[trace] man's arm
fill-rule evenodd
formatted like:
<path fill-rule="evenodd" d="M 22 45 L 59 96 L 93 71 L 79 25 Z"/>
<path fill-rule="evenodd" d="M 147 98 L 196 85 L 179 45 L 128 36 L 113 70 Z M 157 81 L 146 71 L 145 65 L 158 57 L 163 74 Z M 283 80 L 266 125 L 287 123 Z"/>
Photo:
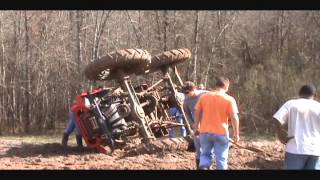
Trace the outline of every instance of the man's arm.
<path fill-rule="evenodd" d="M 195 111 L 195 121 L 193 125 L 193 128 L 196 134 L 200 133 L 199 132 L 199 126 L 201 119 L 202 110 L 198 108 L 196 108 Z"/>
<path fill-rule="evenodd" d="M 240 139 L 239 134 L 239 118 L 238 113 L 232 113 L 230 114 L 231 120 L 233 131 L 233 140 L 236 144 Z"/>
<path fill-rule="evenodd" d="M 286 144 L 290 138 L 289 139 L 288 134 L 287 132 L 282 125 L 277 119 L 273 118 L 274 123 L 273 123 L 275 128 L 276 128 L 277 133 L 278 137 L 278 139 L 279 139 L 281 143 Z"/>
<path fill-rule="evenodd" d="M 201 96 L 195 106 L 195 110 L 194 119 L 195 117 L 194 121 L 195 121 L 193 125 L 194 130 L 196 134 L 199 133 L 199 125 L 201 120 L 202 114 L 202 108 L 201 101 L 202 103 L 202 98 Z"/>
<path fill-rule="evenodd" d="M 278 111 L 273 115 L 273 124 L 277 132 L 278 139 L 279 139 L 281 143 L 286 144 L 291 137 L 288 138 L 288 135 L 287 128 L 284 127 L 284 125 L 288 124 L 289 120 L 289 116 L 290 102 L 292 101 L 287 101 L 286 103 L 282 105 Z"/>
<path fill-rule="evenodd" d="M 238 114 L 239 112 L 237 104 L 234 98 L 232 98 L 229 105 L 231 106 L 228 107 L 229 117 L 231 118 L 231 122 L 233 130 L 233 139 L 234 143 L 236 143 L 240 140 L 239 135 L 239 118 Z"/>
<path fill-rule="evenodd" d="M 185 112 L 186 117 L 189 123 L 192 125 L 191 123 L 194 123 L 194 119 L 192 119 L 192 117 L 191 112 L 187 104 L 184 102 L 183 104 L 183 108 Z"/>

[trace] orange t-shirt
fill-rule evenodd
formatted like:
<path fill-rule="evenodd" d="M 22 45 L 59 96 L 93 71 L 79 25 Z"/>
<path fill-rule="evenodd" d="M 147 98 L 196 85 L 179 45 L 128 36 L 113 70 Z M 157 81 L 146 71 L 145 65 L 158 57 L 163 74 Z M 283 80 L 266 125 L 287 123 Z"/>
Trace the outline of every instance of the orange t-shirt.
<path fill-rule="evenodd" d="M 208 92 L 210 93 L 203 94 L 200 98 L 198 102 L 195 107 L 196 112 L 197 111 L 202 111 L 202 117 L 200 123 L 200 130 L 199 128 L 200 133 L 212 133 L 217 134 L 224 135 L 228 134 L 228 121 L 231 113 L 238 113 L 238 110 L 237 105 L 235 99 L 231 96 L 225 93 L 217 92 Z"/>

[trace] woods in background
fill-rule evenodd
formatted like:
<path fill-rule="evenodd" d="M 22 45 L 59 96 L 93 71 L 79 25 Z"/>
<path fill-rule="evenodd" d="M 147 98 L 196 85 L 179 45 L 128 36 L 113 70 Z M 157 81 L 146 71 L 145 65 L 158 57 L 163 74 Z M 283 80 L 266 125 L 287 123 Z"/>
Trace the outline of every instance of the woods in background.
<path fill-rule="evenodd" d="M 234 85 L 229 91 L 237 100 L 242 121 L 242 129 L 247 131 L 270 132 L 271 116 L 279 106 L 288 99 L 293 97 L 297 94 L 296 89 L 307 82 L 313 82 L 319 89 L 320 61 L 320 11 L 165 11 L 115 11 L 107 10 L 105 11 L 0 11 L 0 133 L 7 134 L 44 132 L 55 129 L 61 124 L 66 125 L 67 121 L 68 109 L 75 95 L 98 84 L 86 80 L 83 74 L 84 67 L 90 62 L 111 51 L 128 48 L 144 48 L 154 55 L 163 51 L 178 48 L 188 48 L 192 50 L 192 56 L 189 62 L 178 65 L 182 80 L 191 80 L 206 87 L 211 88 L 214 83 L 214 77 L 221 75 L 228 76 Z M 154 75 L 136 77 L 137 82 L 152 82 Z M 114 81 L 104 82 L 110 86 L 116 86 Z"/>

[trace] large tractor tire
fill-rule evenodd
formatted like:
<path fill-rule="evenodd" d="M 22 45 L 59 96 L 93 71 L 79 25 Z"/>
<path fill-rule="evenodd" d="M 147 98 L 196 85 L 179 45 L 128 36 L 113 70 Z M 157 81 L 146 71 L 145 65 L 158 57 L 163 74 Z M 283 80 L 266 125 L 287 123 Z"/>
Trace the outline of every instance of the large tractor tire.
<path fill-rule="evenodd" d="M 135 73 L 139 73 L 139 71 L 143 71 L 147 68 L 151 61 L 151 56 L 149 52 L 145 50 L 141 49 L 124 49 L 109 53 L 95 61 L 92 62 L 87 65 L 84 71 L 86 77 L 90 80 L 108 80 L 120 78 L 120 76 L 133 74 Z M 118 73 L 121 72 L 121 74 Z"/>
<path fill-rule="evenodd" d="M 152 57 L 150 66 L 148 68 L 148 72 L 153 72 L 159 70 L 166 67 L 173 66 L 179 63 L 185 62 L 187 60 L 191 58 L 191 52 L 190 50 L 186 48 L 181 48 L 183 49 L 175 49 L 168 51 L 163 52 Z"/>

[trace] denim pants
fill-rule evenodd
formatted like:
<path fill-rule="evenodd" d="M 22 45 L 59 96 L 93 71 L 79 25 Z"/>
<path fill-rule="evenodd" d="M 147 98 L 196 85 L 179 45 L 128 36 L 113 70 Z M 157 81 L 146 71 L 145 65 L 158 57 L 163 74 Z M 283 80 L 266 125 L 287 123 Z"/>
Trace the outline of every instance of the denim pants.
<path fill-rule="evenodd" d="M 169 109 L 170 116 L 175 117 L 176 122 L 179 123 L 184 124 L 183 119 L 182 113 L 180 111 L 177 107 L 173 107 Z M 169 136 L 172 137 L 177 137 L 176 132 L 176 128 L 170 128 L 169 132 Z M 180 135 L 183 137 L 187 136 L 186 135 L 186 128 L 183 126 L 179 128 L 180 132 Z"/>
<path fill-rule="evenodd" d="M 320 170 L 320 161 L 319 156 L 308 155 L 298 154 L 294 154 L 286 152 L 285 154 L 284 169 L 297 170 L 305 169 L 312 170 Z"/>
<path fill-rule="evenodd" d="M 194 145 L 196 153 L 196 159 L 200 159 L 201 153 L 200 138 L 200 136 L 198 135 L 196 136 L 194 136 Z M 214 149 L 212 149 L 211 156 L 212 161 L 214 158 Z"/>
<path fill-rule="evenodd" d="M 200 143 L 200 136 L 198 135 L 193 137 L 195 138 L 193 139 L 194 141 L 194 145 L 196 153 L 196 159 L 200 159 L 201 154 Z"/>
<path fill-rule="evenodd" d="M 228 164 L 227 159 L 228 161 L 229 144 L 229 140 L 227 135 L 221 135 L 209 133 L 201 133 L 200 136 L 200 142 L 201 150 L 200 163 L 199 165 L 200 169 L 206 168 L 210 168 L 211 164 L 212 164 L 213 156 L 212 154 L 214 153 L 216 161 L 217 169 L 221 170 L 225 170 L 228 168 Z"/>
<path fill-rule="evenodd" d="M 173 138 L 173 137 L 177 137 L 176 130 L 176 128 L 174 127 L 172 128 L 170 128 L 169 132 L 169 136 Z M 183 126 L 181 127 L 179 127 L 180 132 L 180 136 L 185 137 L 186 135 L 186 128 Z M 183 124 L 183 118 L 176 118 L 176 122 L 178 123 L 182 123 Z"/>
<path fill-rule="evenodd" d="M 69 115 L 68 125 L 65 133 L 69 136 L 73 131 L 76 128 L 77 131 L 76 132 L 77 135 L 81 135 L 80 130 L 77 125 L 76 122 L 76 114 L 74 112 L 70 111 L 69 112 L 68 116 Z"/>

